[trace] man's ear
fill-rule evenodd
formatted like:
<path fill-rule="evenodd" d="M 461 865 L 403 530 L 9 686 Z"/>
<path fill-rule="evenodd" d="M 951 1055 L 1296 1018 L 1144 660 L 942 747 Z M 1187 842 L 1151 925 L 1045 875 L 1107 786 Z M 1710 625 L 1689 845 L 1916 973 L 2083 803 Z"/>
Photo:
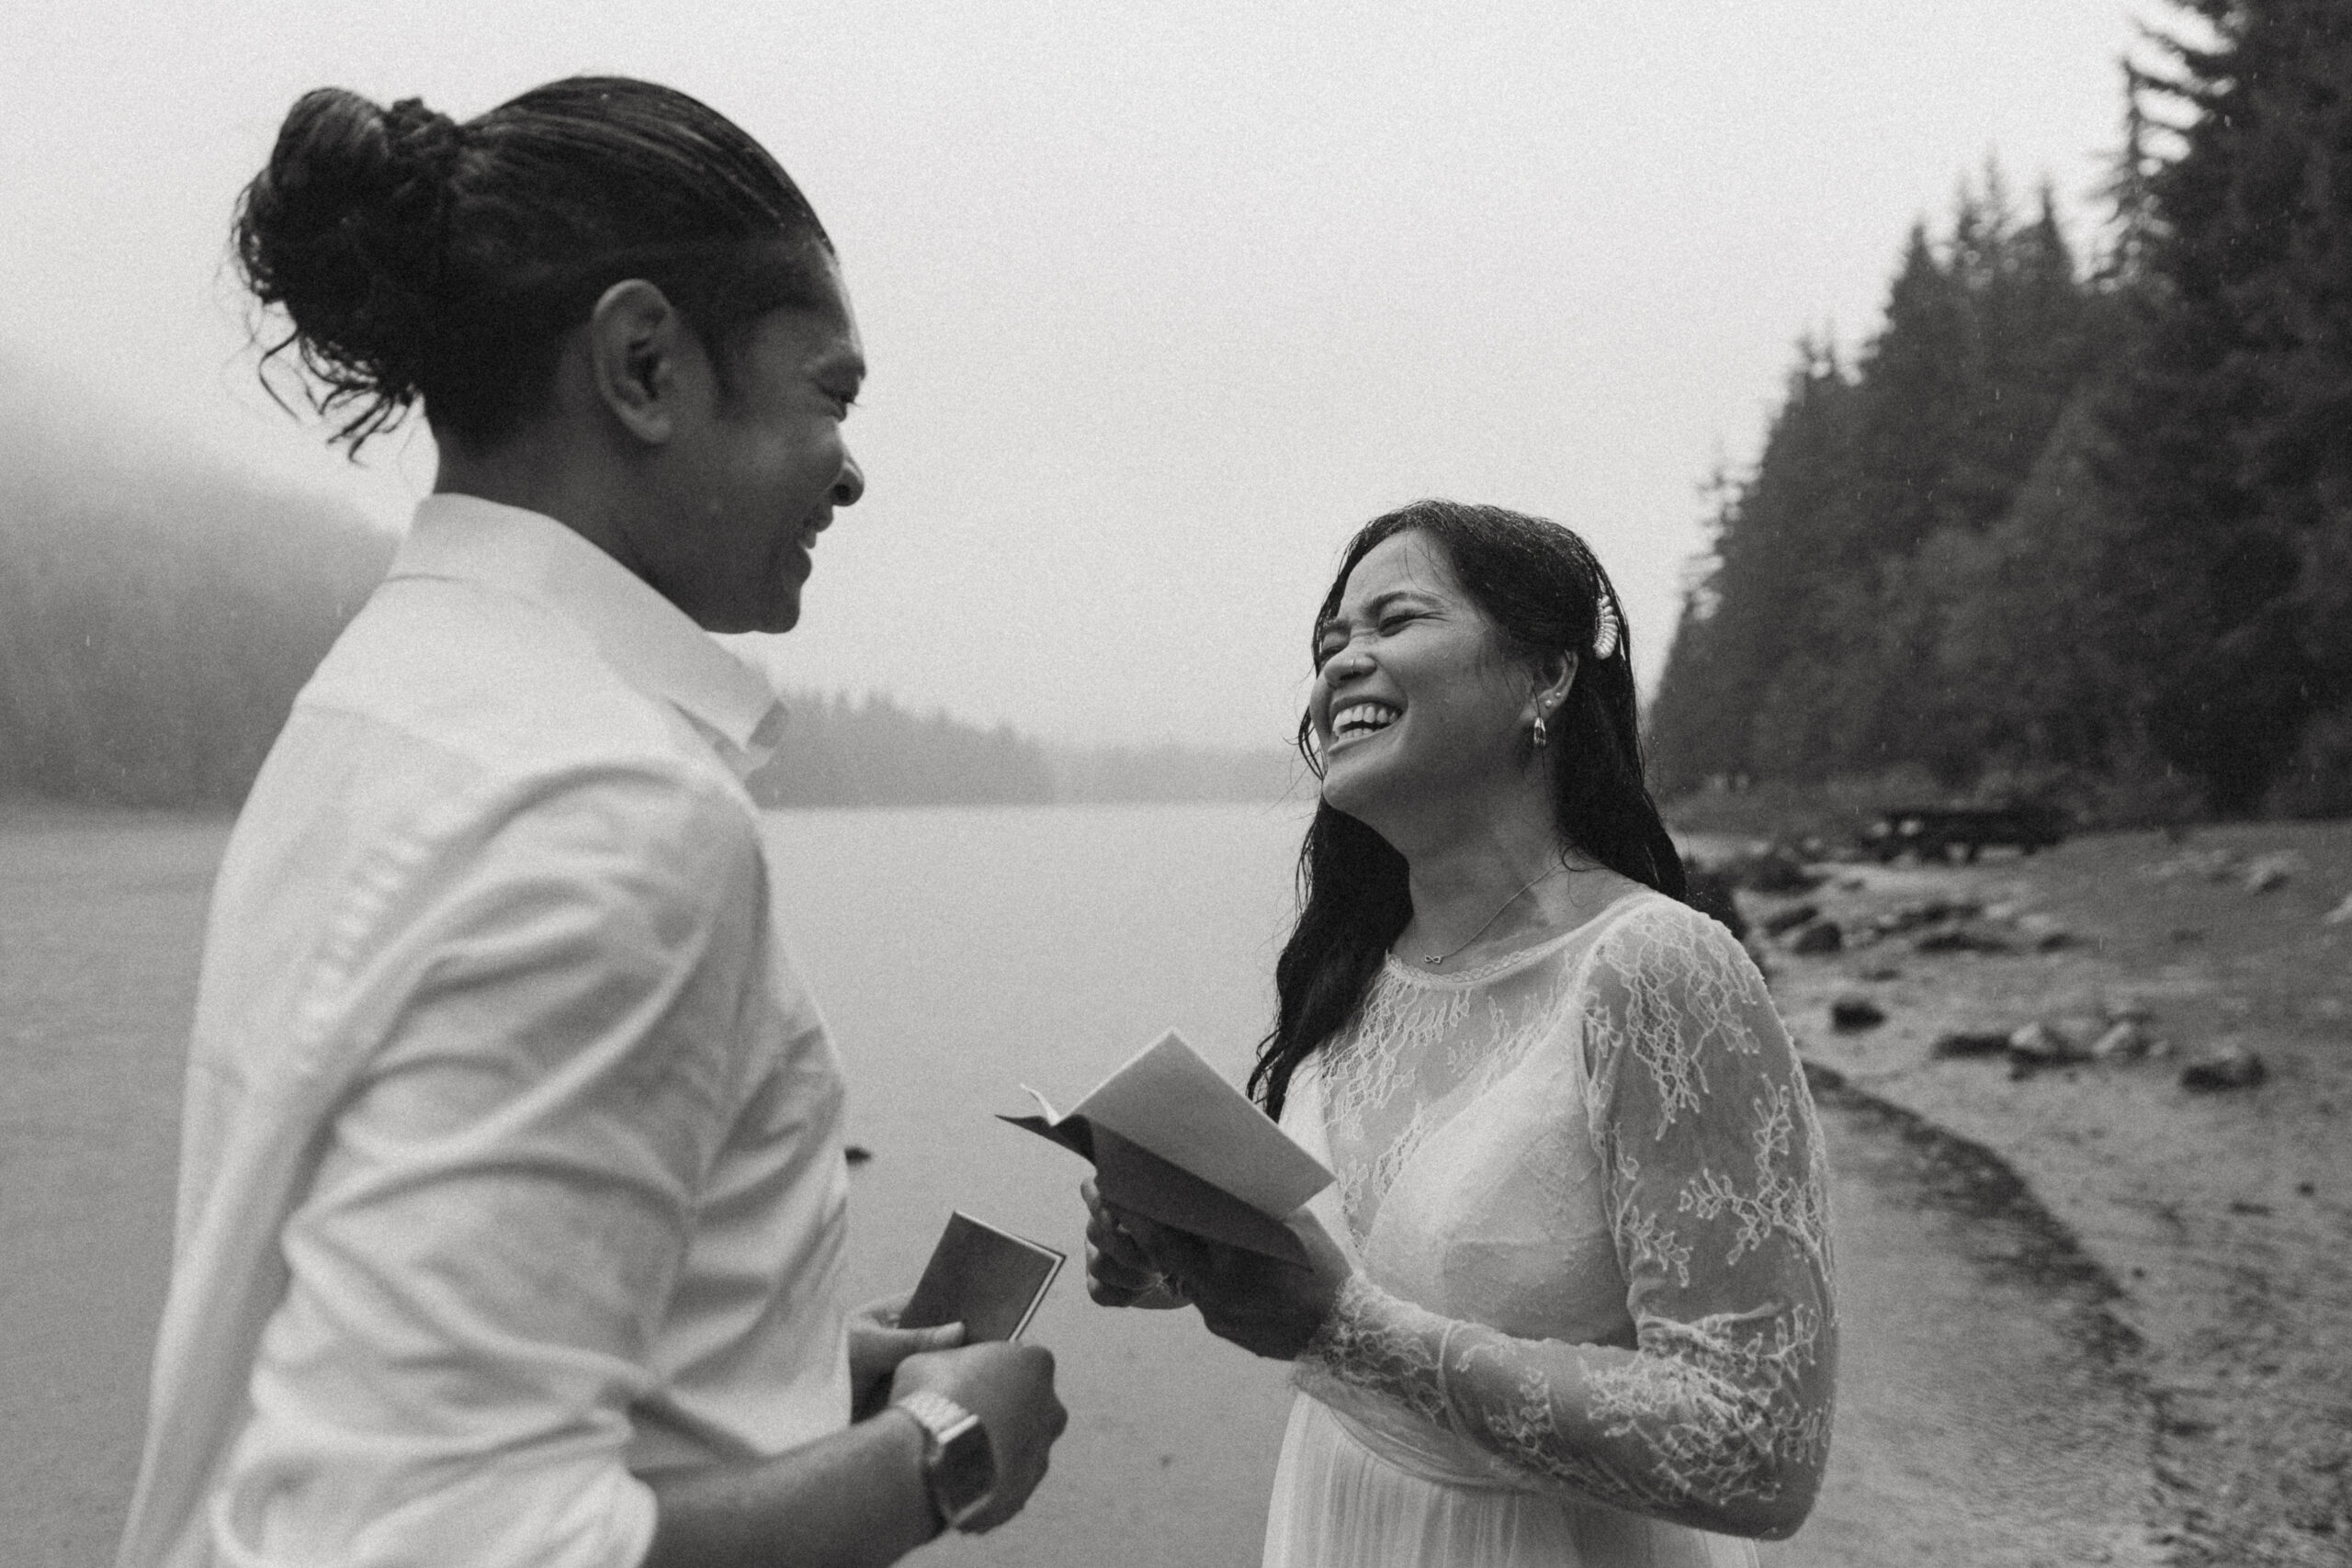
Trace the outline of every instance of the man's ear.
<path fill-rule="evenodd" d="M 682 315 L 656 285 L 640 278 L 614 283 L 596 301 L 586 327 L 586 347 L 593 384 L 606 411 L 636 439 L 652 446 L 667 443 L 676 432 L 685 362 L 699 347 Z"/>

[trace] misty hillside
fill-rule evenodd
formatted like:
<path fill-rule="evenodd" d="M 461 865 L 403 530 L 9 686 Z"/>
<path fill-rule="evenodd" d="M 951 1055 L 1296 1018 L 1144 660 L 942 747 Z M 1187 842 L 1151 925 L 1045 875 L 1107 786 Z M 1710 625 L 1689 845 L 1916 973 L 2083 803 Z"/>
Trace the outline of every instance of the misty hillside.
<path fill-rule="evenodd" d="M 863 697 L 801 692 L 786 695 L 792 716 L 777 755 L 750 784 L 756 799 L 774 807 L 903 806 L 935 804 L 1023 804 L 1263 800 L 1284 795 L 1303 771 L 1295 754 L 1277 747 L 1253 751 L 1179 746 L 1077 748 L 1050 745 L 1002 725 L 985 728 L 936 711 L 920 715 L 881 694 Z"/>
<path fill-rule="evenodd" d="M 387 569 L 395 541 L 345 504 L 280 491 L 107 422 L 84 400 L 0 355 L 0 795 L 119 806 L 227 808 L 242 799 L 300 687 Z M 752 783 L 763 804 L 788 807 L 1272 799 L 1290 788 L 1298 766 L 1287 751 L 1239 752 L 1179 747 L 1086 749 L 1052 747 L 1005 727 L 981 728 L 939 713 L 917 715 L 886 697 L 798 694 L 781 753 Z"/>
<path fill-rule="evenodd" d="M 194 456 L 141 441 L 7 360 L 0 359 L 0 792 L 136 806 L 231 805 L 242 797 L 300 685 L 386 569 L 394 542 L 351 509 L 274 490 Z"/>

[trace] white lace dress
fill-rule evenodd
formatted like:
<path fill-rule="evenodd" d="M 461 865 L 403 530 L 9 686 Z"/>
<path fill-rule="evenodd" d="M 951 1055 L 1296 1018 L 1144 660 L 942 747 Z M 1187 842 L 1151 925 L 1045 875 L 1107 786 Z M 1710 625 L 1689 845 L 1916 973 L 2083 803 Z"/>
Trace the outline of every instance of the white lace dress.
<path fill-rule="evenodd" d="M 1720 924 L 1645 888 L 1624 894 L 1579 929 L 1471 973 L 1430 976 L 1389 960 L 1355 1024 L 1295 1077 L 1283 1123 L 1340 1175 L 1316 1206 L 1359 1266 L 1332 1319 L 1298 1361 L 1296 1398 L 1274 1484 L 1263 1561 L 1271 1568 L 1555 1568 L 1754 1564 L 1752 1545 L 1667 1520 L 1694 1516 L 1693 1504 L 1768 1505 L 1792 1470 L 1817 1473 L 1828 1442 L 1836 1340 L 1822 1146 L 1806 1084 L 1755 965 Z"/>

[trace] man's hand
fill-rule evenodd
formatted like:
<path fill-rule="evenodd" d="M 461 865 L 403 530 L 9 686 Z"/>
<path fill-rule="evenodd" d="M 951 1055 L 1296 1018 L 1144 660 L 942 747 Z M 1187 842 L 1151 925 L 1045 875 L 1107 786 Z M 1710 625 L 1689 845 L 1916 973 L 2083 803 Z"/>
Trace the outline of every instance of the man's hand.
<path fill-rule="evenodd" d="M 881 1411 L 890 1395 L 892 1377 L 901 1361 L 912 1355 L 955 1348 L 963 1343 L 965 1331 L 961 1324 L 911 1329 L 898 1327 L 898 1320 L 913 1293 L 910 1291 L 865 1303 L 852 1314 L 848 1325 L 848 1355 L 853 1393 L 853 1420 L 863 1420 Z"/>
<path fill-rule="evenodd" d="M 1053 1390 L 1054 1357 L 1041 1347 L 1004 1343 L 987 1343 L 953 1349 L 911 1355 L 899 1364 L 890 1387 L 893 1400 L 922 1389 L 933 1390 L 979 1416 L 989 1434 L 997 1469 L 996 1487 L 990 1505 L 964 1528 L 973 1532 L 987 1531 L 1018 1513 L 1046 1472 L 1049 1449 L 1067 1425 L 1067 1413 Z"/>
<path fill-rule="evenodd" d="M 1091 1178 L 1082 1180 L 1080 1190 L 1088 1210 L 1086 1271 L 1089 1297 L 1100 1305 L 1165 1310 L 1185 1306 L 1185 1299 L 1156 1268 L 1112 1208 L 1102 1198 Z"/>
<path fill-rule="evenodd" d="M 1198 1306 L 1208 1330 L 1256 1355 L 1281 1359 L 1295 1358 L 1331 1314 L 1340 1292 L 1353 1270 L 1340 1249 L 1312 1214 L 1301 1213 L 1289 1224 L 1309 1252 L 1309 1263 L 1302 1266 L 1228 1246 L 1131 1214 L 1111 1211 L 1151 1269 L 1165 1277 L 1181 1296 Z"/>

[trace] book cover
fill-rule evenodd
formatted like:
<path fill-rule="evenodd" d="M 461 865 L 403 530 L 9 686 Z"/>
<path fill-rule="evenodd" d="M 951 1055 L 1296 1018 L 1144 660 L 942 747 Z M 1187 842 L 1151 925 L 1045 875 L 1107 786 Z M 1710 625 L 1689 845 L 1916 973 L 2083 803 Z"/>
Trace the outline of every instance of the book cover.
<path fill-rule="evenodd" d="M 991 1226 L 958 1210 L 952 1213 L 899 1321 L 899 1327 L 926 1327 L 961 1321 L 967 1328 L 967 1343 L 1017 1340 L 1041 1303 L 1066 1258 L 1062 1252 Z"/>
<path fill-rule="evenodd" d="M 1329 1172 L 1170 1030 L 1124 1065 L 1065 1114 L 1031 1089 L 1043 1114 L 1001 1118 L 1073 1150 L 1095 1165 L 1098 1188 L 1109 1202 L 1147 1218 L 1247 1249 L 1304 1264 L 1306 1249 L 1285 1222 L 1335 1179 Z"/>

